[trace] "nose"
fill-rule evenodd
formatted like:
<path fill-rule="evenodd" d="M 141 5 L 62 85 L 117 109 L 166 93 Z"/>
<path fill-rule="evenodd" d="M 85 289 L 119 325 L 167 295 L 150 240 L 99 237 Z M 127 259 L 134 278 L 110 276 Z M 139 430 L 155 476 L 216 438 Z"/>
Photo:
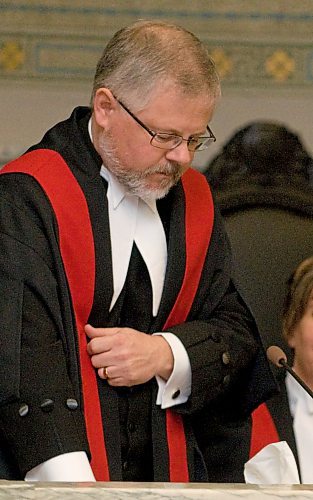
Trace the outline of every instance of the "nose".
<path fill-rule="evenodd" d="M 175 161 L 181 165 L 189 165 L 192 161 L 194 156 L 194 152 L 190 151 L 189 150 L 187 146 L 187 142 L 183 141 L 180 145 L 173 149 L 167 151 L 165 157 L 166 155 L 167 160 L 171 161 Z"/>

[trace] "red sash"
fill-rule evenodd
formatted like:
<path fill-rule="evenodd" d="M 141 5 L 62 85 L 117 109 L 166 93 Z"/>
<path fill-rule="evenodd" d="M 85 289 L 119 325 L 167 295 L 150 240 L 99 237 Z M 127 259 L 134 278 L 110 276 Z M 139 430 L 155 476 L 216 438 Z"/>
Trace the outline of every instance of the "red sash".
<path fill-rule="evenodd" d="M 212 196 L 206 180 L 200 173 L 189 168 L 183 176 L 182 180 L 185 196 L 185 220 L 186 242 L 186 264 L 183 282 L 175 303 L 165 324 L 163 330 L 167 329 L 186 320 L 194 300 L 199 283 L 212 232 L 214 216 L 214 208 Z M 170 478 L 172 482 L 189 482 L 186 440 L 182 417 L 173 411 L 167 410 L 166 415 L 169 456 Z"/>
<path fill-rule="evenodd" d="M 253 411 L 252 416 L 252 431 L 250 447 L 250 459 L 263 448 L 269 444 L 281 441 L 280 440 L 277 430 L 271 415 L 266 404 L 263 403 Z"/>
<path fill-rule="evenodd" d="M 16 172 L 28 174 L 34 177 L 42 187 L 51 203 L 58 223 L 59 233 L 60 249 L 70 290 L 78 333 L 85 421 L 92 459 L 91 464 L 97 481 L 109 481 L 109 471 L 103 431 L 103 425 L 97 385 L 96 373 L 91 364 L 86 348 L 87 343 L 84 327 L 88 320 L 93 301 L 95 278 L 95 260 L 93 234 L 86 199 L 77 181 L 66 163 L 57 152 L 49 150 L 37 150 L 28 153 L 3 168 L 1 174 Z M 195 170 L 190 169 L 181 177 L 185 195 L 186 259 L 186 266 L 182 286 L 172 310 L 164 326 L 165 330 L 176 324 L 184 322 L 189 314 L 197 290 L 213 227 L 214 209 L 211 193 L 205 177 Z M 189 482 L 186 441 L 182 417 L 168 409 L 166 415 L 166 424 L 169 458 L 169 477 L 172 482 Z"/>

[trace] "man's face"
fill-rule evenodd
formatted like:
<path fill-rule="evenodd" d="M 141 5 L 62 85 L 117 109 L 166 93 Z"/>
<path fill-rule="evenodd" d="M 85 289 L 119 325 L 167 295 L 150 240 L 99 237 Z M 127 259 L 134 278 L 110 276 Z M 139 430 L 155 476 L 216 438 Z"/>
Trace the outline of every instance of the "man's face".
<path fill-rule="evenodd" d="M 133 193 L 145 198 L 163 198 L 172 186 L 177 183 L 181 176 L 189 167 L 194 155 L 188 148 L 185 140 L 177 148 L 170 150 L 156 148 L 150 144 L 151 135 L 129 115 L 122 106 L 117 103 L 116 108 L 110 119 L 110 126 L 103 130 L 99 138 L 98 145 L 99 152 L 106 167 L 115 174 L 119 181 L 123 184 Z M 155 92 L 149 103 L 140 111 L 134 114 L 152 131 L 175 134 L 187 139 L 191 136 L 207 136 L 206 127 L 212 115 L 215 102 L 214 98 L 210 100 L 206 94 L 190 98 L 183 95 L 170 87 L 163 86 L 162 91 Z"/>

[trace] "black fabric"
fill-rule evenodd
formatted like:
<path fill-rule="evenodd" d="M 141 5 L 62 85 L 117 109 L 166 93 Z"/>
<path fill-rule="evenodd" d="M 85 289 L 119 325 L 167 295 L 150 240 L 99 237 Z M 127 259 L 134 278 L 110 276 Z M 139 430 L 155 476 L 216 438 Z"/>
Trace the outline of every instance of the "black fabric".
<path fill-rule="evenodd" d="M 79 450 L 89 452 L 84 425 L 75 323 L 66 279 L 58 245 L 58 229 L 52 209 L 40 186 L 29 176 L 22 174 L 0 174 L 0 276 L 6 276 L 0 282 L 0 309 L 6 319 L 2 324 L 2 332 L 7 344 L 20 339 L 20 370 L 12 369 L 11 361 L 1 354 L 2 371 L 8 379 L 0 389 L 3 396 L 0 411 L 0 441 L 8 444 L 14 467 L 19 471 L 16 479 L 23 478 L 26 471 L 58 454 Z M 215 457 L 214 438 L 207 429 L 214 429 L 217 410 L 223 426 L 236 426 L 249 419 L 250 412 L 262 401 L 272 395 L 276 388 L 253 318 L 231 282 L 231 255 L 228 241 L 219 212 L 216 209 L 212 236 L 196 296 L 186 323 L 171 328 L 186 348 L 192 368 L 192 393 L 187 403 L 173 408 L 183 415 L 187 438 L 190 476 L 191 480 L 204 480 L 210 477 L 204 467 L 203 456 L 209 468 L 217 459 L 222 465 L 212 476 L 217 481 L 226 482 L 235 476 L 228 467 L 223 469 L 222 464 L 227 462 L 234 439 L 228 432 L 221 433 L 220 453 Z M 94 300 L 89 322 L 95 326 L 111 325 L 109 309 L 112 293 L 111 255 L 106 197 L 106 183 L 99 178 L 101 160 L 90 142 L 87 127 L 90 111 L 86 108 L 76 108 L 69 119 L 55 126 L 33 150 L 46 148 L 58 151 L 66 161 L 84 192 L 89 210 L 94 239 L 96 259 L 96 276 Z M 168 458 L 165 436 L 165 411 L 155 404 L 156 384 L 154 380 L 128 394 L 126 411 L 119 401 L 127 402 L 105 383 L 98 381 L 111 478 L 118 480 L 129 477 L 139 477 L 140 472 L 132 466 L 153 440 L 154 480 L 168 481 Z M 182 186 L 179 182 L 158 205 L 168 238 L 168 262 L 163 293 L 158 316 L 151 321 L 144 311 L 139 324 L 132 298 L 125 291 L 120 318 L 149 333 L 161 331 L 182 283 L 185 263 L 184 196 Z M 141 407 L 141 419 L 148 417 L 139 448 L 132 440 L 141 427 L 133 434 L 126 430 L 135 413 L 141 389 L 147 400 Z M 23 287 L 23 302 L 20 309 L 7 298 L 8 279 L 23 284 L 15 289 L 18 294 Z M 232 466 L 236 471 L 244 466 L 246 443 L 250 437 L 247 431 L 240 444 L 243 453 Z M 130 474 L 120 466 L 129 449 L 132 453 Z M 146 309 L 147 293 L 136 294 L 137 309 Z M 146 280 L 134 263 L 134 285 Z M 70 410 L 66 404 L 67 398 L 74 398 L 78 401 L 77 411 Z M 49 412 L 41 406 L 47 398 L 53 401 Z M 141 477 L 150 477 L 150 465 Z M 22 415 L 25 403 L 30 411 Z M 224 362 L 226 352 L 231 362 Z M 6 351 L 19 355 L 12 348 Z M 77 248 L 77 258 L 82 250 Z M 130 314 L 128 302 L 134 313 Z M 12 324 L 17 326 L 12 333 Z M 19 325 L 16 316 L 21 318 Z"/>
<path fill-rule="evenodd" d="M 119 434 L 121 453 L 120 457 L 121 461 L 120 466 L 123 481 L 153 481 L 154 477 L 153 472 L 151 429 L 151 389 L 149 383 L 129 388 L 118 388 L 112 389 L 116 393 L 118 401 L 119 423 Z M 132 251 L 126 282 L 116 303 L 109 316 L 109 324 L 116 326 L 122 326 L 149 331 L 152 318 L 152 291 L 148 271 L 146 266 L 135 244 Z M 106 405 L 105 400 L 102 406 Z"/>
<path fill-rule="evenodd" d="M 241 171 L 241 175 L 233 177 L 232 182 L 215 190 L 216 200 L 224 219 L 226 229 L 231 243 L 233 255 L 233 278 L 253 312 L 265 347 L 276 344 L 283 348 L 289 356 L 293 356 L 291 351 L 281 334 L 283 304 L 287 289 L 287 281 L 297 265 L 312 254 L 312 243 L 308 235 L 312 233 L 313 225 L 313 189 L 304 178 L 298 184 L 292 174 L 289 178 L 285 167 L 283 176 L 277 176 L 276 163 L 270 170 L 267 164 L 267 174 L 268 182 L 262 182 L 262 176 Z M 291 162 L 289 167 L 296 168 L 297 161 Z M 254 169 L 253 161 L 250 168 Z"/>
<path fill-rule="evenodd" d="M 23 478 L 26 472 L 40 463 L 59 454 L 81 449 L 89 453 L 81 410 L 81 396 L 76 351 L 76 338 L 71 310 L 71 303 L 62 263 L 57 247 L 57 230 L 51 208 L 40 187 L 26 175 L 20 174 L 16 176 L 1 176 L 0 243 L 1 278 L 4 275 L 21 282 L 23 286 L 23 303 L 20 311 L 16 312 L 16 302 L 11 302 L 10 296 L 5 293 L 7 280 L 1 279 L 0 308 L 6 321 L 3 325 L 2 338 L 20 348 L 19 362 L 13 363 L 4 357 L 5 351 L 1 351 L 1 364 L 5 374 L 3 380 L 13 379 L 12 387 L 17 387 L 18 392 L 7 393 L 0 408 L 0 424 L 1 442 L 7 444 L 9 452 L 3 450 L 2 459 L 10 455 L 9 462 L 3 466 L 6 470 L 10 461 L 15 479 Z M 51 397 L 53 401 L 53 411 L 47 413 L 41 409 L 42 402 Z M 66 405 L 67 399 L 75 397 L 79 405 L 76 411 L 70 410 Z M 20 318 L 20 327 L 10 336 L 11 324 L 16 324 L 16 316 Z M 20 410 L 26 404 L 28 408 L 27 414 L 20 415 Z M 2 476 L 12 478 L 12 474 Z M 16 344 L 16 335 L 20 338 Z"/>
<path fill-rule="evenodd" d="M 301 478 L 300 472 L 299 461 L 297 450 L 295 437 L 293 429 L 293 419 L 291 415 L 287 391 L 285 383 L 285 374 L 283 370 L 280 370 L 277 374 L 277 378 L 279 381 L 280 389 L 280 393 L 269 399 L 266 403 L 268 409 L 271 415 L 277 431 L 280 441 L 286 441 L 294 455 L 297 463 L 299 474 Z"/>
<path fill-rule="evenodd" d="M 277 207 L 265 206 L 246 207 L 225 215 L 225 224 L 232 244 L 234 263 L 234 278 L 238 287 L 253 311 L 261 334 L 266 347 L 277 344 L 285 350 L 288 356 L 292 356 L 290 349 L 282 337 L 282 322 L 283 304 L 287 289 L 287 281 L 297 265 L 312 254 L 312 243 L 309 236 L 313 229 L 313 218 L 299 212 Z"/>
<path fill-rule="evenodd" d="M 245 482 L 243 472 L 243 468 L 242 464 L 246 462 L 249 455 L 249 439 L 246 438 L 251 432 L 251 418 L 232 421 L 228 418 L 223 421 L 223 411 L 221 408 L 220 412 L 214 412 L 209 415 L 204 412 L 193 419 L 193 423 L 200 449 L 202 453 L 207 467 L 208 475 L 207 481 L 214 483 L 221 482 L 221 477 L 227 477 L 229 482 L 238 483 Z M 228 442 L 227 453 L 225 456 L 225 442 Z M 208 420 L 210 423 L 209 427 L 207 424 Z"/>

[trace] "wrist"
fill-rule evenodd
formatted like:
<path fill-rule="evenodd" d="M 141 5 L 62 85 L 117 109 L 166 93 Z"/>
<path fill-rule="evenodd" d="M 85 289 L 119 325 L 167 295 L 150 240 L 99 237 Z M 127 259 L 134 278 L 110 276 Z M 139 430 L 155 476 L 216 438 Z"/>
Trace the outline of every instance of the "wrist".
<path fill-rule="evenodd" d="M 156 371 L 155 375 L 156 375 L 167 381 L 171 375 L 173 370 L 174 364 L 174 357 L 170 346 L 163 336 L 158 335 L 153 337 L 153 338 L 157 344 L 156 358 L 157 360 Z"/>

